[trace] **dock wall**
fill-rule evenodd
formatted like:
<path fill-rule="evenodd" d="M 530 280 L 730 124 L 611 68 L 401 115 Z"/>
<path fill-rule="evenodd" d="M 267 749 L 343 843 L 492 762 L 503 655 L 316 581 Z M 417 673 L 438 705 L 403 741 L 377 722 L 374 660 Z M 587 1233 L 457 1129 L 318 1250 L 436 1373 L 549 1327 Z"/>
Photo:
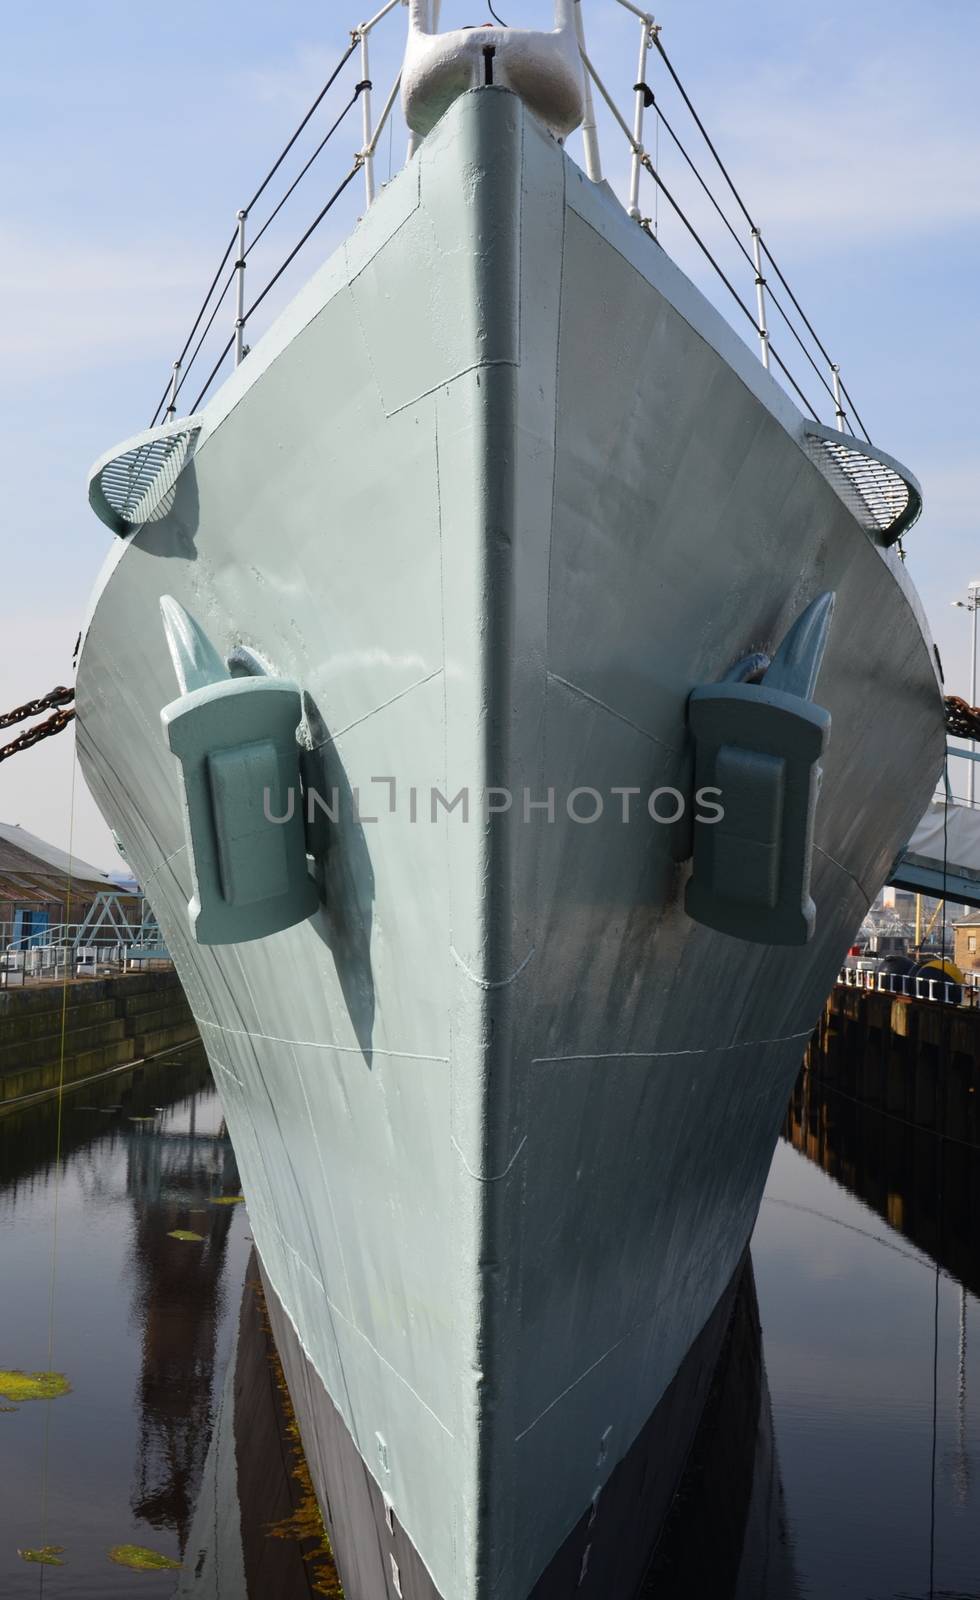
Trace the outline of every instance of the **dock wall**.
<path fill-rule="evenodd" d="M 917 1127 L 980 1149 L 980 1010 L 836 986 L 828 1000 L 807 1056 L 808 1070 L 829 1088 Z"/>
<path fill-rule="evenodd" d="M 62 1077 L 62 1027 L 64 1022 L 63 1083 L 67 1085 L 125 1065 L 197 1038 L 197 1030 L 175 972 L 169 969 L 103 979 L 72 980 L 65 989 L 58 983 L 0 991 L 0 1114 L 27 1096 L 55 1092 Z"/>

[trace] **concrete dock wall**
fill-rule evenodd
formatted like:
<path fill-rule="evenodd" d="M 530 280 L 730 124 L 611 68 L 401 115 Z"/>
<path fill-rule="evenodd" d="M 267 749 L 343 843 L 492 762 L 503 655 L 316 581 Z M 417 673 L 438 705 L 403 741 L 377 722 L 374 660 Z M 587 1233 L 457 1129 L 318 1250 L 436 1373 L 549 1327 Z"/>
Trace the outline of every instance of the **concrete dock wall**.
<path fill-rule="evenodd" d="M 809 1072 L 837 1091 L 919 1128 L 980 1148 L 980 1010 L 838 987 L 830 995 L 808 1054 Z"/>
<path fill-rule="evenodd" d="M 63 1080 L 66 1085 L 136 1061 L 197 1037 L 197 1030 L 175 972 L 169 969 L 104 979 L 71 981 L 66 992 L 60 983 L 0 991 L 0 1114 L 26 1096 L 55 1092 L 62 1077 L 62 1027 L 64 1022 Z"/>

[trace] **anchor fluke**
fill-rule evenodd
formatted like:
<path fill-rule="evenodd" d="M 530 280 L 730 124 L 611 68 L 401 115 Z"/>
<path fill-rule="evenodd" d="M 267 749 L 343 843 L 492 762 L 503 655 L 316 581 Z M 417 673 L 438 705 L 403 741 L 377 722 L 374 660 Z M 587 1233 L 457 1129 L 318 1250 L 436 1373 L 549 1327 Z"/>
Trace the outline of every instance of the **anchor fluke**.
<path fill-rule="evenodd" d="M 834 593 L 826 592 L 815 599 L 795 621 L 759 682 L 737 681 L 739 675 L 695 689 L 689 699 L 689 723 L 695 742 L 695 788 L 720 791 L 721 820 L 694 825 L 694 870 L 686 888 L 685 907 L 690 917 L 716 930 L 748 941 L 776 945 L 804 945 L 813 935 L 817 911 L 810 890 L 814 821 L 821 776 L 820 759 L 830 738 L 831 714 L 812 701 L 834 609 Z"/>
<path fill-rule="evenodd" d="M 194 886 L 187 913 L 197 943 L 220 945 L 244 942 L 267 936 L 302 922 L 319 908 L 317 888 L 307 869 L 299 748 L 295 735 L 302 716 L 301 692 L 293 681 L 266 675 L 232 677 L 204 630 L 175 599 L 163 595 L 160 609 L 181 695 L 160 711 L 166 739 L 181 768 L 185 836 Z"/>

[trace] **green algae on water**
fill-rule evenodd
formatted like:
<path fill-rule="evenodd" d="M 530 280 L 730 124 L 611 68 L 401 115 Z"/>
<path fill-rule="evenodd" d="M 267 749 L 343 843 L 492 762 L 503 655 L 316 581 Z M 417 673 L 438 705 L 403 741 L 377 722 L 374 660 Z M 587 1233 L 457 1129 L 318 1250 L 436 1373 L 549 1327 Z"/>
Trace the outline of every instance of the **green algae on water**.
<path fill-rule="evenodd" d="M 113 1547 L 108 1553 L 110 1561 L 136 1571 L 162 1571 L 179 1570 L 182 1564 L 174 1559 L 144 1547 L 127 1544 Z"/>
<path fill-rule="evenodd" d="M 0 1369 L 0 1397 L 12 1402 L 23 1402 L 34 1400 L 55 1398 L 70 1392 L 71 1386 L 63 1374 L 55 1372 L 43 1372 L 27 1373 L 18 1369 Z"/>
<path fill-rule="evenodd" d="M 65 1547 L 54 1545 L 46 1545 L 37 1549 L 18 1549 L 17 1553 L 22 1560 L 32 1563 L 54 1566 L 66 1566 L 65 1562 L 60 1559 Z"/>
<path fill-rule="evenodd" d="M 204 1242 L 203 1236 L 196 1232 L 190 1230 L 180 1229 L 176 1229 L 168 1232 L 167 1236 L 182 1242 Z"/>

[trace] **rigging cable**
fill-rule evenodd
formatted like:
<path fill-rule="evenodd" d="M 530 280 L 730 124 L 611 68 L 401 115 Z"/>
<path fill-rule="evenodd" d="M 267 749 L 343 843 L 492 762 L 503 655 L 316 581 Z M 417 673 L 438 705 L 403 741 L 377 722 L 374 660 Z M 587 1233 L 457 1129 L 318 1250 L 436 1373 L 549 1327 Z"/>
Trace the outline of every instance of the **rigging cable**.
<path fill-rule="evenodd" d="M 351 42 L 300 123 L 259 185 L 245 209 L 247 216 L 292 148 L 357 47 L 358 41 L 353 37 Z M 216 285 L 237 241 L 237 229 L 229 241 L 176 364 L 180 367 L 206 311 Z M 217 310 L 228 288 L 226 284 L 188 367 L 193 364 L 203 339 L 213 322 Z M 150 426 L 155 426 L 170 393 L 170 381 L 154 413 Z M 182 378 L 174 397 L 183 385 Z M 229 284 L 235 278 L 233 270 Z"/>
<path fill-rule="evenodd" d="M 740 295 L 660 177 L 648 156 L 643 155 L 642 163 L 686 227 L 722 282 L 753 326 L 757 329 L 756 316 Z M 796 381 L 778 353 L 770 343 L 769 348 L 772 359 L 776 361 L 787 380 L 814 420 L 819 420 L 817 412 Z"/>
<path fill-rule="evenodd" d="M 717 149 L 672 64 L 658 32 L 654 37 L 654 44 L 660 55 L 668 72 L 704 140 L 751 231 L 758 231 L 750 213 Z M 835 366 L 765 242 L 760 232 L 760 242 L 769 262 L 829 365 Z M 849 402 L 852 412 L 867 442 L 871 442 L 870 437 L 843 383 L 841 388 Z"/>
<path fill-rule="evenodd" d="M 294 145 L 329 90 L 359 44 L 359 39 L 352 36 L 352 41 L 304 117 L 244 209 L 248 215 L 287 155 Z"/>
<path fill-rule="evenodd" d="M 320 153 L 358 99 L 365 85 L 360 83 L 351 98 L 288 189 L 245 250 L 244 259 L 248 258 L 252 250 L 285 204 Z M 204 341 L 213 325 L 218 312 L 235 279 L 237 267 L 233 267 L 216 302 L 206 325 L 201 334 L 193 353 L 173 394 L 174 401 L 180 393 L 194 365 Z M 196 410 L 197 401 L 191 410 Z"/>
<path fill-rule="evenodd" d="M 659 124 L 661 120 L 668 134 L 734 241 L 737 248 L 755 275 L 755 262 L 734 226 L 667 117 L 662 111 L 651 91 L 651 101 L 657 113 L 657 136 L 659 140 Z M 767 285 L 769 300 L 775 307 L 812 368 L 816 377 L 833 403 L 836 399 L 832 386 L 827 381 L 809 350 L 772 289 L 771 285 Z M 830 360 L 814 333 L 816 342 L 830 365 Z M 782 282 L 782 276 L 773 262 L 774 269 Z M 765 247 L 760 234 L 760 243 Z"/>
<path fill-rule="evenodd" d="M 281 199 L 256 234 L 245 251 L 246 259 L 292 194 L 311 166 L 359 98 L 364 89 L 370 86 L 366 80 L 357 85 L 352 96 Z"/>
<path fill-rule="evenodd" d="M 197 329 L 203 317 L 222 271 L 235 245 L 237 237 L 237 231 L 230 239 L 178 358 L 174 365 L 177 370 L 181 367 L 185 356 Z M 170 380 L 154 412 L 150 425 L 154 427 L 170 395 L 171 381 Z M 218 304 L 223 296 L 226 291 L 222 291 Z"/>
<path fill-rule="evenodd" d="M 360 170 L 362 163 L 358 158 L 346 176 L 298 242 L 244 314 L 242 321 L 245 325 L 326 215 Z M 234 342 L 234 333 L 224 346 L 207 379 L 191 408 L 192 412 L 197 410 Z"/>
<path fill-rule="evenodd" d="M 234 281 L 237 269 L 233 267 L 215 304 L 180 380 L 174 391 L 174 401 L 178 397 L 194 365 L 201 348 Z"/>

